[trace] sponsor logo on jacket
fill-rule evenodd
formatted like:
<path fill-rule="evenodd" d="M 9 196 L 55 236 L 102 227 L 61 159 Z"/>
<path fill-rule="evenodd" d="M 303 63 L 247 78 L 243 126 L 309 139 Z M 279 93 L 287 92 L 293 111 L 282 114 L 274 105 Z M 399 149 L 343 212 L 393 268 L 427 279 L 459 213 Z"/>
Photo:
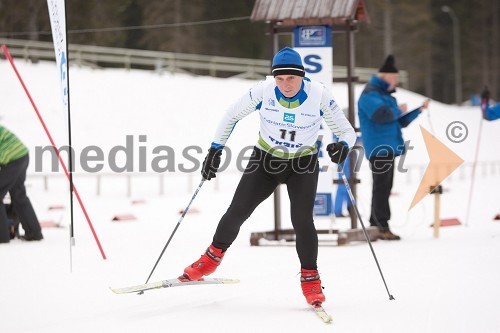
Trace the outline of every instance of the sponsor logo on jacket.
<path fill-rule="evenodd" d="M 295 123 L 295 114 L 288 113 L 284 113 L 283 121 L 285 122 L 294 123 Z"/>

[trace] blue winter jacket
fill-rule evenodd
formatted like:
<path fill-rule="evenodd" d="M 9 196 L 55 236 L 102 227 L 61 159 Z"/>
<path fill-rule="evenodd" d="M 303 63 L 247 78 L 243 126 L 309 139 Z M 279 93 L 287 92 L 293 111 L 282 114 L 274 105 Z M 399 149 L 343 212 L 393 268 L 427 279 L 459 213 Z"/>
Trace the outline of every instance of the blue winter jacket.
<path fill-rule="evenodd" d="M 377 156 L 386 156 L 391 155 L 398 156 L 405 153 L 405 147 L 403 138 L 401 128 L 408 126 L 421 112 L 418 108 L 403 115 L 402 112 L 398 107 L 397 101 L 392 95 L 396 90 L 387 91 L 389 84 L 385 81 L 374 75 L 366 86 L 359 99 L 358 104 L 358 114 L 364 143 L 365 155 L 368 159 Z"/>
<path fill-rule="evenodd" d="M 485 120 L 492 121 L 500 118 L 500 103 L 495 104 L 497 105 L 492 106 L 488 104 L 487 103 L 483 112 L 483 117 Z"/>

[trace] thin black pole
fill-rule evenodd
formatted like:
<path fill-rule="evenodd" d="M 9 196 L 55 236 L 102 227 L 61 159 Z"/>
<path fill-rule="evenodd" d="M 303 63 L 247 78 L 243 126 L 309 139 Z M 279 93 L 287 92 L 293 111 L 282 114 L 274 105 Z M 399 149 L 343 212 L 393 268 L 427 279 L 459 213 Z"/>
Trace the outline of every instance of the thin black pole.
<path fill-rule="evenodd" d="M 281 204 L 280 185 L 278 185 L 273 193 L 274 215 L 274 240 L 279 240 L 282 222 L 281 215 Z M 269 55 L 268 59 L 272 59 L 274 55 L 278 52 L 279 48 L 279 35 L 276 30 L 274 21 L 269 22 L 269 34 L 270 38 L 269 39 L 270 42 Z M 271 68 L 268 69 L 271 71 Z"/>
<path fill-rule="evenodd" d="M 68 156 L 69 162 L 68 161 L 69 171 L 70 199 L 70 271 L 72 271 L 72 248 L 75 244 L 74 233 L 74 215 L 73 194 L 74 190 L 73 179 L 73 172 L 74 168 L 73 163 L 72 135 L 71 118 L 70 87 L 69 64 L 69 50 L 68 31 L 67 10 L 66 1 L 64 1 L 65 14 L 65 30 L 66 36 L 65 40 L 66 44 L 66 66 L 67 88 L 67 92 L 68 98 L 67 103 L 68 125 L 68 138 L 69 152 Z"/>
<path fill-rule="evenodd" d="M 482 117 L 481 116 L 477 140 L 476 144 L 475 153 L 472 169 L 471 181 L 468 196 L 468 200 L 466 213 L 465 224 L 466 228 L 468 225 L 471 205 L 472 199 L 473 190 L 474 190 L 476 170 L 479 151 L 481 146 L 480 147 L 481 139 L 483 122 L 484 122 Z M 483 101 L 482 103 L 482 107 L 486 108 L 486 103 L 489 101 Z"/>
<path fill-rule="evenodd" d="M 168 240 L 160 254 L 157 260 L 146 281 L 145 284 L 149 282 L 149 280 L 151 277 L 159 262 L 171 241 L 176 232 L 189 209 L 192 203 L 196 197 L 201 188 L 205 181 L 204 177 L 198 186 L 186 208 L 184 210 L 176 226 L 170 236 Z M 141 294 L 145 293 L 142 291 L 137 294 Z"/>
<path fill-rule="evenodd" d="M 339 166 L 341 173 L 341 175 L 345 185 L 353 206 L 359 219 L 366 239 L 368 243 L 377 266 L 382 279 L 389 297 L 389 300 L 395 300 L 395 298 L 390 293 L 383 274 L 378 261 L 367 232 L 363 222 L 357 206 L 356 201 L 352 193 L 347 179 L 344 172 L 343 168 L 340 164 Z"/>
<path fill-rule="evenodd" d="M 356 23 L 351 20 L 346 20 L 346 27 L 347 59 L 347 77 L 348 99 L 348 120 L 353 128 L 355 128 L 355 94 L 354 90 L 355 80 L 355 50 L 354 31 Z M 352 194 L 355 199 L 357 196 L 357 191 L 356 186 L 357 182 L 355 170 L 355 160 L 354 155 L 350 157 L 350 172 L 352 184 Z M 353 213 L 352 209 L 348 207 L 351 223 L 351 229 L 357 229 L 357 220 Z"/>

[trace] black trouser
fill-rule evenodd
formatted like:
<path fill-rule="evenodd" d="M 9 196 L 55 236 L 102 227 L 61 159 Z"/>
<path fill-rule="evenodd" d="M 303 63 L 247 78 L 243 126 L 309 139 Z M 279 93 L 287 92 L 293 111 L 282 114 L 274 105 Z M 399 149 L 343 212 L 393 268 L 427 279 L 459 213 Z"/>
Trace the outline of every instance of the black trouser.
<path fill-rule="evenodd" d="M 318 236 L 313 221 L 313 211 L 319 171 L 318 163 L 316 154 L 292 159 L 280 159 L 259 149 L 255 148 L 244 173 L 235 192 L 232 202 L 220 221 L 213 239 L 213 245 L 222 249 L 227 249 L 236 238 L 241 226 L 259 204 L 271 195 L 279 184 L 286 184 L 290 200 L 292 224 L 296 235 L 296 248 L 302 268 L 309 269 L 317 269 L 316 263 L 318 251 Z"/>
<path fill-rule="evenodd" d="M 8 191 L 9 192 L 14 210 L 18 217 L 27 236 L 37 236 L 41 234 L 41 228 L 39 222 L 29 199 L 26 194 L 26 191 L 24 183 L 26 178 L 26 172 L 29 162 L 29 155 L 11 162 L 6 165 L 2 165 L 0 171 L 0 242 L 4 242 L 10 239 L 8 228 L 7 215 L 3 200 Z"/>
<path fill-rule="evenodd" d="M 371 210 L 370 225 L 378 227 L 382 231 L 389 231 L 388 221 L 390 220 L 391 214 L 389 202 L 389 198 L 393 184 L 394 170 L 394 162 L 395 156 L 391 156 L 387 157 L 373 157 L 369 159 L 373 180 L 372 197 Z"/>

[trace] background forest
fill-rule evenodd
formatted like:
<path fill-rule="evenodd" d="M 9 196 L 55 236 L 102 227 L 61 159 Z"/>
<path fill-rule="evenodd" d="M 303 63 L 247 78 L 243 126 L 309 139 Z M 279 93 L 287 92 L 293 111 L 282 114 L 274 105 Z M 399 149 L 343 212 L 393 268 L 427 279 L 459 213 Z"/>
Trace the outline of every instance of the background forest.
<path fill-rule="evenodd" d="M 411 90 L 448 103 L 456 102 L 453 43 L 453 22 L 449 13 L 442 11 L 444 5 L 451 7 L 459 20 L 463 101 L 480 92 L 488 84 L 494 99 L 500 98 L 499 74 L 499 30 L 500 0 L 473 0 L 365 0 L 370 22 L 361 24 L 355 36 L 356 46 L 356 65 L 363 67 L 379 67 L 386 54 L 392 53 L 396 56 L 397 66 L 409 72 Z M 70 43 L 238 57 L 268 59 L 270 52 L 266 32 L 268 28 L 265 22 L 252 23 L 249 19 L 255 0 L 84 0 L 66 0 Z M 0 0 L 0 37 L 51 41 L 50 26 L 46 0 Z M 333 37 L 334 48 L 333 65 L 345 65 L 345 41 L 342 33 Z M 226 21 L 209 23 L 204 21 L 231 19 Z M 104 28 L 124 28 L 108 31 Z"/>

